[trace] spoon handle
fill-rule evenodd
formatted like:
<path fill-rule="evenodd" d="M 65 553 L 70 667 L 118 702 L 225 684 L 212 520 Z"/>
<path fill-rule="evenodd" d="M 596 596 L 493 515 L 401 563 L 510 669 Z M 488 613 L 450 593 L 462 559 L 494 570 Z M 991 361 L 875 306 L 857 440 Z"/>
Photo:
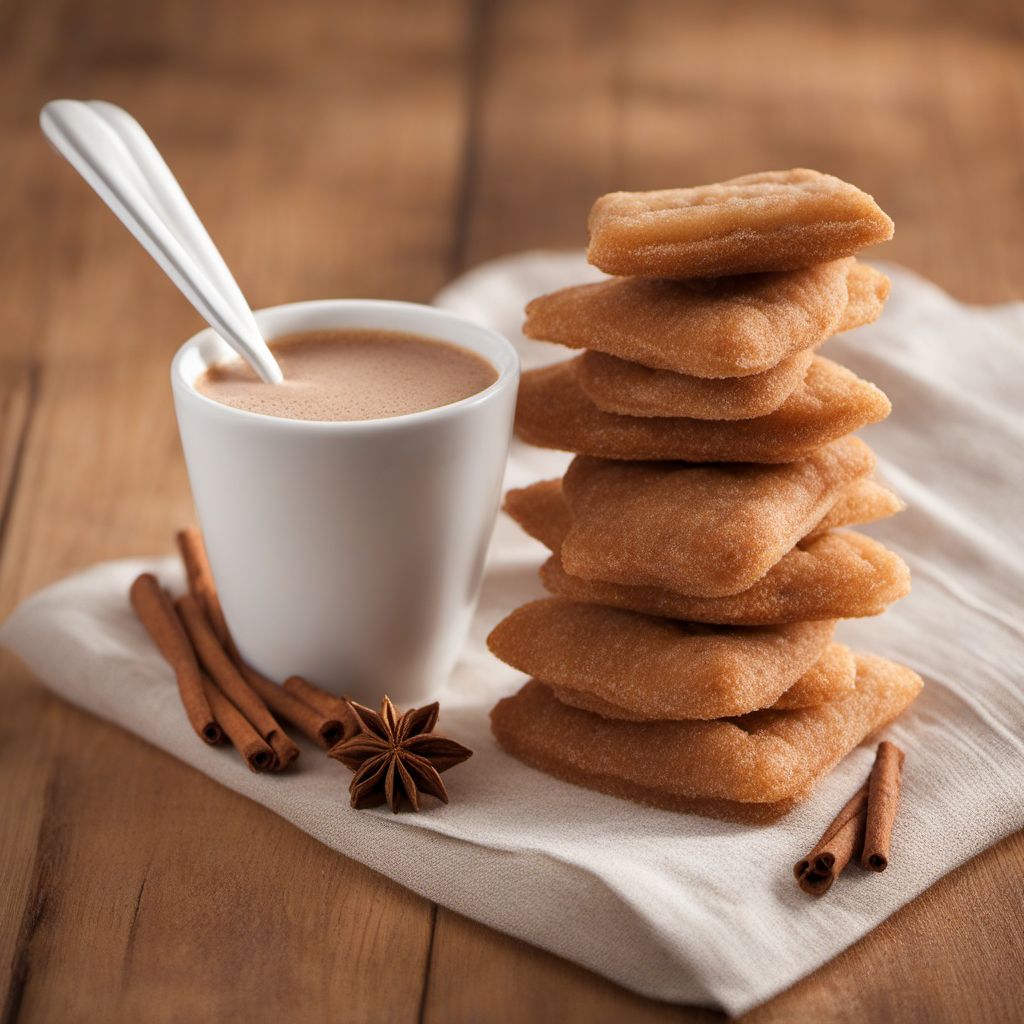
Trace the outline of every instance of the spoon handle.
<path fill-rule="evenodd" d="M 109 103 L 56 100 L 45 105 L 39 118 L 48 139 L 107 204 L 214 329 L 269 383 L 281 383 L 282 375 L 235 280 L 158 150 L 137 122 L 121 109 Z"/>

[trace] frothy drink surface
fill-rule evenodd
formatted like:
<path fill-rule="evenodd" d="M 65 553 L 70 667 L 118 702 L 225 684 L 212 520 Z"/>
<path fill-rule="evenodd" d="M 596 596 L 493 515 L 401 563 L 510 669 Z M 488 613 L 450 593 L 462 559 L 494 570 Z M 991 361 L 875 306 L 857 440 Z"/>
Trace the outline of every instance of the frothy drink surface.
<path fill-rule="evenodd" d="M 411 333 L 371 329 L 342 328 L 294 333 L 273 340 L 269 345 L 280 365 L 286 381 L 280 385 L 263 384 L 246 363 L 236 359 L 209 369 L 196 383 L 197 390 L 210 399 L 242 410 L 284 418 L 324 421 L 350 421 L 392 417 L 439 407 L 464 399 L 489 387 L 499 376 L 489 361 L 462 346 Z"/>

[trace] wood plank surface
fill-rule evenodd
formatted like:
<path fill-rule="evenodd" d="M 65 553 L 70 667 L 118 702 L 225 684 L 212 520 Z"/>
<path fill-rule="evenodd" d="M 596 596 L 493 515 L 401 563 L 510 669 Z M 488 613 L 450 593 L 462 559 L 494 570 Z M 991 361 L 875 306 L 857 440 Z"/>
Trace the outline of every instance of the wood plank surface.
<path fill-rule="evenodd" d="M 266 0 L 0 0 L 0 534 L 0 616 L 38 586 L 100 559 L 168 550 L 173 530 L 192 516 L 166 379 L 170 356 L 199 320 L 74 174 L 48 151 L 37 129 L 38 107 L 53 96 L 101 96 L 130 107 L 160 144 L 254 305 L 343 294 L 426 299 L 454 272 L 494 255 L 526 248 L 582 245 L 590 202 L 604 190 L 704 181 L 770 167 L 818 165 L 872 190 L 899 225 L 883 256 L 904 262 L 969 301 L 1002 301 L 1024 293 L 1024 209 L 1019 137 L 1024 116 L 1024 12 L 1014 3 L 738 2 L 479 0 L 294 0 L 286 6 Z M 46 695 L 10 656 L 0 656 L 0 1021 L 276 1020 L 303 1021 L 701 1021 L 719 1014 L 643 1000 L 579 968 L 427 903 L 137 740 Z M 1019 1019 L 1024 999 L 1024 837 L 1014 836 L 952 874 L 833 962 L 750 1015 L 752 1021 L 990 1021 Z"/>

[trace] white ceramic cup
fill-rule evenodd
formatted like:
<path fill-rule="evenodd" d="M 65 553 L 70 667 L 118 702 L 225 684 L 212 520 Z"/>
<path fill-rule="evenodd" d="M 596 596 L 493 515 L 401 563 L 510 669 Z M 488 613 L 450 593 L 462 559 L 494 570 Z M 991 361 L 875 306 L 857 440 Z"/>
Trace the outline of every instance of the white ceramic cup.
<path fill-rule="evenodd" d="M 210 328 L 187 340 L 173 360 L 171 376 L 177 418 L 194 500 L 227 622 L 243 657 L 274 680 L 298 673 L 323 687 L 372 705 L 385 693 L 404 706 L 428 696 L 444 682 L 464 640 L 477 597 L 485 554 L 496 516 L 511 433 L 519 373 L 518 356 L 507 338 L 461 317 L 424 305 L 374 300 L 327 300 L 290 304 L 256 312 L 257 321 L 267 339 L 297 331 L 349 326 L 406 331 L 458 344 L 485 357 L 499 373 L 496 382 L 483 391 L 450 405 L 386 419 L 345 422 L 310 422 L 255 414 L 218 403 L 196 392 L 194 384 L 208 366 L 235 356 Z"/>

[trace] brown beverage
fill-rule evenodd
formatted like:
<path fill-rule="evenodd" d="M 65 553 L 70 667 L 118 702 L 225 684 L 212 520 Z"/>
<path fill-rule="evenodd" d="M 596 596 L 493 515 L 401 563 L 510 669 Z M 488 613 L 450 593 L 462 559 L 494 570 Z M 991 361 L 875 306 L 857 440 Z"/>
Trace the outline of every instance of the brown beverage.
<path fill-rule="evenodd" d="M 326 421 L 353 421 L 392 417 L 426 410 L 456 402 L 486 389 L 497 380 L 498 373 L 488 360 L 461 346 L 412 333 L 374 329 L 338 328 L 290 333 L 269 343 L 286 379 L 282 385 L 265 384 L 242 360 L 233 360 L 210 369 L 196 381 L 197 391 L 214 401 L 250 412 L 291 419 Z"/>

